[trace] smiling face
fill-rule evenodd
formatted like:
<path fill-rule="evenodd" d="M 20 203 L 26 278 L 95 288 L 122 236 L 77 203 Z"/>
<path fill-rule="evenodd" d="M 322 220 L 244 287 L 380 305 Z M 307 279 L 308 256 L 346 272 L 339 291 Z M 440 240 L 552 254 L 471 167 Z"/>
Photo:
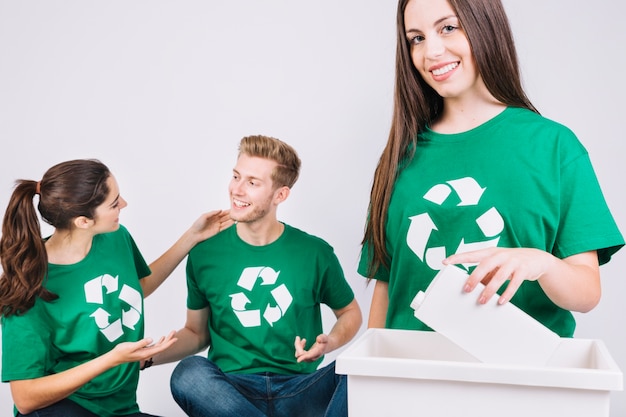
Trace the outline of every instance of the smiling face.
<path fill-rule="evenodd" d="M 481 93 L 485 88 L 474 61 L 470 45 L 465 33 L 461 27 L 456 13 L 447 0 L 410 0 L 404 11 L 405 33 L 410 44 L 412 63 L 425 81 L 429 85 L 441 96 L 445 99 L 452 99 L 461 98 Z"/>
<path fill-rule="evenodd" d="M 272 173 L 277 163 L 271 160 L 257 157 L 252 157 L 242 153 L 238 158 L 229 187 L 229 191 L 231 202 L 230 214 L 232 219 L 241 223 L 257 223 L 266 219 L 275 221 L 277 205 L 282 201 L 280 197 L 281 189 L 286 187 L 275 188 L 272 179 Z"/>
<path fill-rule="evenodd" d="M 119 216 L 121 209 L 127 206 L 127 202 L 122 198 L 119 192 L 119 187 L 116 180 L 112 174 L 106 179 L 109 192 L 104 202 L 96 208 L 94 218 L 94 225 L 97 230 L 97 233 L 104 233 L 114 231 L 119 228 Z"/>

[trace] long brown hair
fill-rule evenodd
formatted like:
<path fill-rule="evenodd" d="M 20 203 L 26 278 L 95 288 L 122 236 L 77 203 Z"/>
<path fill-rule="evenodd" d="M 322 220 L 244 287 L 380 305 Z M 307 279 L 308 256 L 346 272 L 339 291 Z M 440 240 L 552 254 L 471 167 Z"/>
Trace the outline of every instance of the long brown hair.
<path fill-rule="evenodd" d="M 2 226 L 2 237 L 0 241 L 0 256 L 3 272 L 0 278 L 0 315 L 9 316 L 16 314 L 22 314 L 31 309 L 38 297 L 45 301 L 51 301 L 59 297 L 43 287 L 47 272 L 48 259 L 38 217 L 34 205 L 34 197 L 39 194 L 38 210 L 43 220 L 59 230 L 68 230 L 72 228 L 72 220 L 82 215 L 93 220 L 97 207 L 104 202 L 109 192 L 109 188 L 106 181 L 110 175 L 109 169 L 98 160 L 72 160 L 55 165 L 46 172 L 40 182 L 29 180 L 18 180 L 5 213 Z"/>
<path fill-rule="evenodd" d="M 410 0 L 399 0 L 397 11 L 397 43 L 395 69 L 394 105 L 389 136 L 375 171 L 370 197 L 369 213 L 362 243 L 368 246 L 368 276 L 373 277 L 380 266 L 389 267 L 389 258 L 386 246 L 386 223 L 389 203 L 395 182 L 399 173 L 401 161 L 411 157 L 409 150 L 414 149 L 420 132 L 429 124 L 437 119 L 443 110 L 443 99 L 421 77 L 412 62 L 410 45 L 405 33 L 404 11 Z M 526 108 L 538 112 L 523 91 L 515 46 L 507 16 L 500 0 L 448 0 L 457 15 L 470 45 L 477 68 L 489 92 L 498 100 L 508 106 Z"/>

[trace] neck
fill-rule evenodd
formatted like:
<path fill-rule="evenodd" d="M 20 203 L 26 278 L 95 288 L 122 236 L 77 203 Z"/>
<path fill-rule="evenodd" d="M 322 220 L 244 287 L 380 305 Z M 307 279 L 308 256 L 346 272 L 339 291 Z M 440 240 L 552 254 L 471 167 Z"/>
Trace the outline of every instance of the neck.
<path fill-rule="evenodd" d="M 282 234 L 284 230 L 284 224 L 274 219 L 273 221 L 264 223 L 255 223 L 257 222 L 246 223 L 238 222 L 236 225 L 237 235 L 245 242 L 254 246 L 265 246 L 277 240 Z"/>
<path fill-rule="evenodd" d="M 506 105 L 493 97 L 483 85 L 483 88 L 461 97 L 449 98 L 444 98 L 443 112 L 439 119 L 430 127 L 435 131 L 446 134 L 451 134 L 464 132 L 472 129 L 486 122 L 494 117 L 505 109 Z"/>
<path fill-rule="evenodd" d="M 47 240 L 45 244 L 49 262 L 56 264 L 73 264 L 78 262 L 85 258 L 91 249 L 93 237 L 91 234 L 81 233 L 75 231 L 55 230 L 54 234 Z"/>

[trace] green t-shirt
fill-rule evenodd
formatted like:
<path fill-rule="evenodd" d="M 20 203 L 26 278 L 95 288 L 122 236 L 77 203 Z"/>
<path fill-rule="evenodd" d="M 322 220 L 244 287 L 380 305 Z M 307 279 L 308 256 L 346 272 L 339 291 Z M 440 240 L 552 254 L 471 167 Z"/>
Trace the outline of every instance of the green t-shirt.
<path fill-rule="evenodd" d="M 45 287 L 60 297 L 56 301 L 48 302 L 37 299 L 34 307 L 21 316 L 2 317 L 2 382 L 36 378 L 61 372 L 79 365 L 105 353 L 121 342 L 134 342 L 143 338 L 144 325 L 143 316 L 143 296 L 139 280 L 150 273 L 149 268 L 126 229 L 121 225 L 118 231 L 95 236 L 89 253 L 82 261 L 71 265 L 48 264 L 48 276 Z M 135 362 L 123 364 L 109 370 L 90 381 L 73 394 L 69 398 L 99 416 L 112 417 L 134 413 L 140 411 L 136 402 L 136 392 L 139 375 L 139 364 Z"/>
<path fill-rule="evenodd" d="M 323 331 L 320 303 L 335 309 L 343 308 L 353 300 L 354 296 L 332 247 L 322 240 L 285 224 L 284 232 L 276 241 L 264 246 L 251 246 L 240 239 L 234 226 L 199 244 L 189 253 L 187 264 L 188 308 L 194 310 L 210 307 L 208 329 L 212 340 L 207 357 L 225 372 L 240 373 L 272 372 L 281 374 L 312 373 L 322 360 L 310 363 L 296 363 L 294 343 L 296 335 L 307 339 L 307 350 Z"/>
<path fill-rule="evenodd" d="M 390 328 L 429 330 L 415 316 L 410 304 L 418 291 L 424 290 L 442 267 L 441 260 L 455 253 L 485 247 L 524 247 L 541 249 L 561 258 L 597 249 L 600 263 L 605 263 L 625 243 L 605 202 L 586 150 L 569 129 L 526 109 L 508 108 L 502 113 L 475 129 L 459 134 L 439 134 L 429 130 L 420 135 L 414 156 L 400 172 L 391 197 L 386 227 L 390 269 L 381 268 L 375 278 L 389 282 L 389 306 L 386 326 Z M 563 337 L 572 336 L 575 328 L 574 315 L 552 304 L 537 282 L 523 283 L 511 302 Z M 363 247 L 358 273 L 367 276 L 367 247 Z"/>

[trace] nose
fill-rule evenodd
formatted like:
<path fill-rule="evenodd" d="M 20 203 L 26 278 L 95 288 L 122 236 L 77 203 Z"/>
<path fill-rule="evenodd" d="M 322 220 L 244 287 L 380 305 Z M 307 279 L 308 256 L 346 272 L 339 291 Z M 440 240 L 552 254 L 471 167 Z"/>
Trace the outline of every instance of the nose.
<path fill-rule="evenodd" d="M 118 202 L 120 210 L 124 208 L 128 205 L 126 200 L 122 197 L 120 195 L 119 200 L 119 202 Z"/>
<path fill-rule="evenodd" d="M 442 38 L 438 36 L 431 36 L 424 41 L 425 45 L 425 57 L 430 59 L 437 58 L 443 55 L 445 50 L 445 44 Z"/>
<path fill-rule="evenodd" d="M 236 180 L 238 179 L 233 178 L 230 183 L 229 189 L 231 194 L 238 195 L 240 194 L 241 186 L 241 181 Z"/>

